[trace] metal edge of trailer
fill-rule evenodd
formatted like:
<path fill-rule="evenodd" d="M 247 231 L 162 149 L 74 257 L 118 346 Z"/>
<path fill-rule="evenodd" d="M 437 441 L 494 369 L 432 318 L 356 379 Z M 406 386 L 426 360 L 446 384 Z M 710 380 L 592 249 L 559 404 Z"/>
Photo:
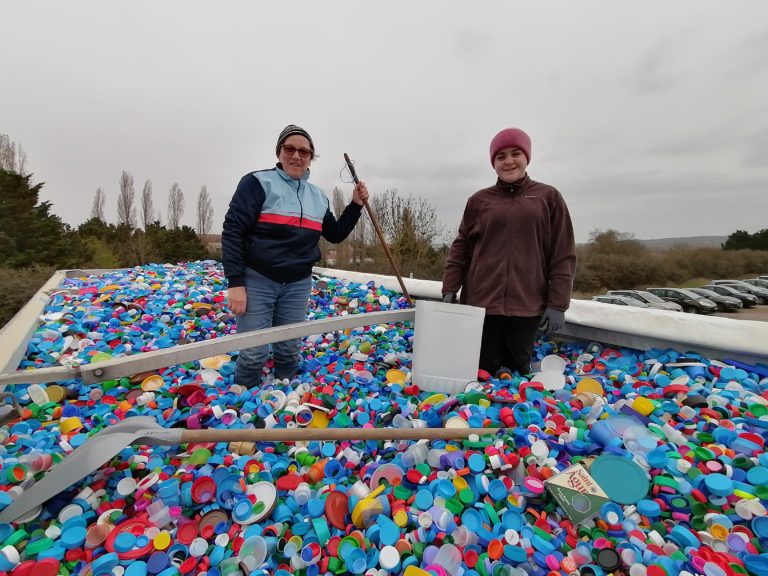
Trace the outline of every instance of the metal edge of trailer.
<path fill-rule="evenodd" d="M 40 383 L 69 380 L 75 378 L 81 378 L 86 383 L 93 383 L 142 373 L 197 360 L 249 347 L 257 346 L 339 330 L 376 325 L 414 321 L 415 309 L 404 309 L 342 316 L 269 328 L 261 330 L 227 336 L 154 351 L 117 358 L 92 364 L 86 364 L 76 368 L 54 367 L 12 372 L 0 375 L 0 386 L 8 385 Z"/>
<path fill-rule="evenodd" d="M 0 373 L 4 374 L 15 371 L 25 354 L 28 341 L 39 324 L 39 319 L 50 299 L 50 294 L 55 291 L 66 277 L 66 271 L 56 271 L 50 277 L 0 331 Z"/>
<path fill-rule="evenodd" d="M 556 336 L 573 340 L 594 341 L 613 346 L 644 350 L 655 348 L 673 348 L 683 352 L 694 352 L 715 359 L 726 358 L 748 363 L 768 363 L 768 322 L 704 316 L 663 310 L 615 306 L 589 301 L 572 299 L 565 316 L 566 325 Z M 397 290 L 397 281 L 394 277 L 316 267 L 316 273 L 350 282 L 364 282 L 373 281 L 389 289 Z M 406 285 L 413 296 L 430 299 L 441 299 L 441 282 L 404 278 Z"/>

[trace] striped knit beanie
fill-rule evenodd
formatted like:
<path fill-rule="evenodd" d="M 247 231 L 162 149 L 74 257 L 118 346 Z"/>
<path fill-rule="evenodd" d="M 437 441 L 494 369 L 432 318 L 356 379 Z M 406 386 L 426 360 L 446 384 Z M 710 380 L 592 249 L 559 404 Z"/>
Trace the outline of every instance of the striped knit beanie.
<path fill-rule="evenodd" d="M 299 135 L 305 137 L 309 142 L 313 158 L 315 151 L 314 144 L 308 132 L 300 127 L 292 124 L 285 127 L 279 136 L 276 148 L 276 155 L 279 156 L 281 147 L 287 138 L 293 135 Z"/>

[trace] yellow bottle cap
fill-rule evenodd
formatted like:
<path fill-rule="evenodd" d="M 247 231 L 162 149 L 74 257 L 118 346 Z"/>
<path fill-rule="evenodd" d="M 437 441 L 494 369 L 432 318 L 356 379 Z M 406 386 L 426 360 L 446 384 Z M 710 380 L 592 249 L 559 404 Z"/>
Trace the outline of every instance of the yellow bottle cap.
<path fill-rule="evenodd" d="M 405 570 L 403 576 L 432 576 L 431 573 L 424 570 L 413 565 L 409 565 Z"/>
<path fill-rule="evenodd" d="M 586 378 L 579 381 L 576 386 L 575 390 L 577 394 L 582 393 L 591 393 L 596 394 L 601 396 L 605 393 L 602 386 L 597 380 L 590 378 Z"/>
<path fill-rule="evenodd" d="M 438 404 L 447 399 L 447 396 L 444 394 L 439 393 L 431 395 L 422 401 L 420 406 L 423 407 L 426 405 L 431 405 L 433 406 Z"/>
<path fill-rule="evenodd" d="M 408 525 L 408 513 L 404 510 L 398 510 L 394 515 L 393 519 L 396 525 L 402 528 Z"/>
<path fill-rule="evenodd" d="M 153 544 L 156 550 L 164 550 L 168 548 L 171 543 L 171 539 L 170 534 L 166 531 L 162 531 L 154 537 Z"/>
<path fill-rule="evenodd" d="M 725 540 L 729 533 L 728 529 L 724 526 L 719 524 L 714 524 L 709 528 L 709 532 L 716 538 L 721 540 Z"/>
<path fill-rule="evenodd" d="M 313 417 L 308 426 L 310 428 L 327 428 L 329 423 L 329 419 L 326 413 L 316 409 L 313 413 Z"/>
<path fill-rule="evenodd" d="M 77 417 L 68 417 L 60 420 L 59 425 L 60 430 L 62 434 L 68 434 L 83 427 L 82 421 Z"/>
<path fill-rule="evenodd" d="M 353 511 L 351 516 L 353 524 L 358 528 L 366 528 L 367 520 L 379 515 L 383 512 L 383 506 L 375 498 L 367 497 L 358 502 Z"/>
<path fill-rule="evenodd" d="M 64 399 L 65 395 L 65 391 L 61 386 L 55 385 L 51 385 L 47 387 L 46 392 L 50 401 L 52 402 L 59 403 Z"/>
<path fill-rule="evenodd" d="M 650 400 L 644 397 L 638 397 L 633 400 L 632 408 L 639 413 L 644 416 L 648 416 L 654 411 L 655 407 L 654 403 Z"/>
<path fill-rule="evenodd" d="M 146 378 L 142 381 L 141 386 L 142 390 L 146 392 L 151 391 L 155 391 L 160 389 L 164 386 L 164 382 L 162 377 L 158 375 L 151 375 Z"/>
<path fill-rule="evenodd" d="M 217 370 L 232 359 L 229 355 L 218 355 L 216 356 L 207 358 L 200 360 L 200 365 L 204 368 Z"/>

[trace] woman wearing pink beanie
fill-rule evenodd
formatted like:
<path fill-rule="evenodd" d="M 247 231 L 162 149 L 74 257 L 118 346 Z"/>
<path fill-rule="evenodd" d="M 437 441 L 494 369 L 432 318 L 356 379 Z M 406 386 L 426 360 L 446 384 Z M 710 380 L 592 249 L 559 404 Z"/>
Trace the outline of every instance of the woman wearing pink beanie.
<path fill-rule="evenodd" d="M 496 183 L 473 194 L 467 202 L 456 238 L 451 247 L 444 270 L 442 292 L 444 302 L 455 302 L 457 293 L 461 290 L 461 303 L 486 308 L 479 367 L 493 375 L 502 367 L 524 374 L 529 373 L 533 347 L 539 328 L 550 334 L 563 328 L 565 311 L 569 305 L 576 261 L 574 235 L 569 212 L 561 195 L 555 187 L 532 180 L 526 172 L 531 159 L 531 138 L 518 128 L 508 128 L 498 133 L 490 143 L 490 161 L 497 175 Z"/>

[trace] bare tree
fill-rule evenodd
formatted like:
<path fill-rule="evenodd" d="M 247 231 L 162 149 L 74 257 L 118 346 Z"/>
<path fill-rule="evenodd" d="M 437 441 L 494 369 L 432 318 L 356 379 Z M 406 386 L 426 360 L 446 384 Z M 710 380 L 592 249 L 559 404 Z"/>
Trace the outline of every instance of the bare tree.
<path fill-rule="evenodd" d="M 342 269 L 348 269 L 350 258 L 350 249 L 348 243 L 344 242 L 343 243 L 334 245 L 336 255 L 335 262 L 335 267 Z M 343 212 L 347 204 L 343 191 L 338 187 L 334 187 L 332 194 L 332 209 L 336 217 L 339 218 Z"/>
<path fill-rule="evenodd" d="M 98 187 L 95 193 L 90 217 L 105 222 L 104 210 L 105 206 L 106 199 L 104 191 L 102 187 Z"/>
<path fill-rule="evenodd" d="M 119 180 L 118 213 L 117 225 L 124 224 L 133 229 L 135 226 L 135 199 L 134 178 L 129 172 L 123 171 Z"/>
<path fill-rule="evenodd" d="M 183 193 L 178 183 L 173 183 L 169 192 L 168 201 L 168 213 L 167 217 L 168 223 L 168 227 L 172 229 L 176 229 L 180 227 L 181 221 L 184 211 L 184 198 Z"/>
<path fill-rule="evenodd" d="M 144 229 L 155 221 L 155 213 L 153 203 L 153 194 L 151 181 L 147 179 L 143 186 L 141 197 L 141 211 L 142 225 Z"/>
<path fill-rule="evenodd" d="M 211 200 L 207 190 L 207 186 L 203 185 L 198 195 L 197 202 L 197 210 L 196 229 L 198 236 L 204 236 L 210 233 L 214 213 Z"/>
<path fill-rule="evenodd" d="M 401 196 L 395 188 L 384 193 L 373 196 L 372 207 L 386 240 L 395 259 L 401 267 L 403 273 L 415 272 L 421 275 L 428 273 L 436 265 L 437 250 L 435 246 L 442 237 L 442 227 L 435 208 L 428 200 L 411 195 Z"/>
<path fill-rule="evenodd" d="M 354 229 L 350 237 L 350 244 L 352 252 L 352 260 L 358 265 L 358 269 L 365 264 L 368 250 L 367 247 L 371 239 L 370 237 L 373 232 L 372 227 L 367 216 L 363 214 Z"/>
<path fill-rule="evenodd" d="M 442 235 L 442 227 L 435 208 L 428 200 L 411 195 L 405 196 L 400 194 L 397 189 L 385 190 L 385 193 L 372 196 L 371 206 L 388 242 L 393 242 L 405 233 L 412 234 L 417 240 L 431 244 L 435 243 Z M 413 228 L 405 232 L 404 228 Z"/>
<path fill-rule="evenodd" d="M 26 172 L 26 167 L 27 157 L 25 152 L 21 146 L 11 141 L 8 135 L 0 134 L 0 169 L 19 174 L 24 176 Z"/>
<path fill-rule="evenodd" d="M 26 169 L 27 160 L 27 156 L 21 145 L 17 145 L 17 158 L 16 162 L 18 175 L 19 174 L 23 176 L 27 174 Z"/>

